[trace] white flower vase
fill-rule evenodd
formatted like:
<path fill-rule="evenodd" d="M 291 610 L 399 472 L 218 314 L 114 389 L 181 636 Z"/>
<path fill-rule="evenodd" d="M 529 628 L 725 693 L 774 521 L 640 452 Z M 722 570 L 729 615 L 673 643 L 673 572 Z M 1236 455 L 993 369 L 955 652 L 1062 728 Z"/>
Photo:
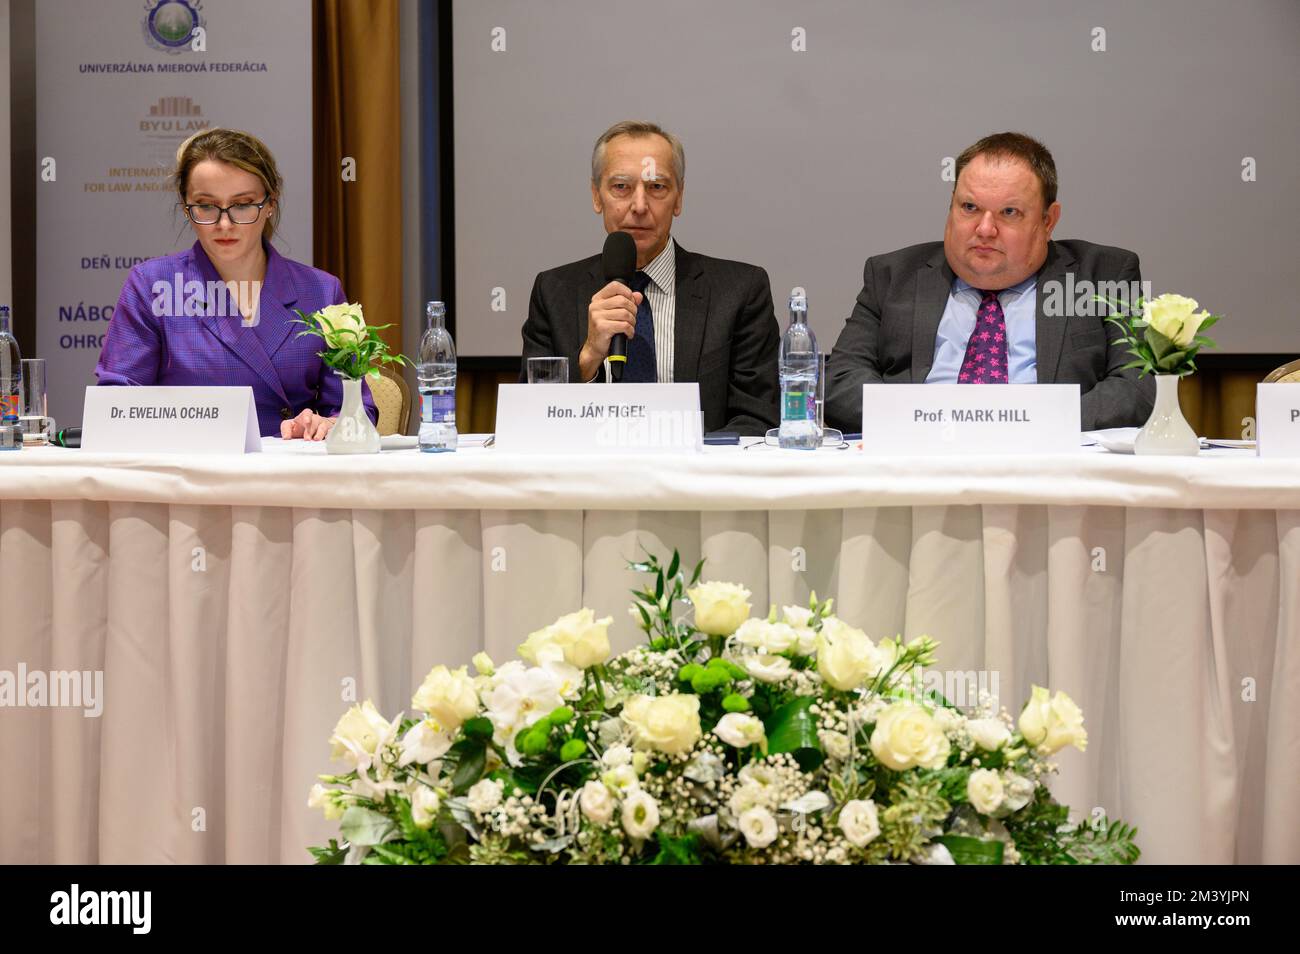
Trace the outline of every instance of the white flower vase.
<path fill-rule="evenodd" d="M 1187 456 L 1199 454 L 1199 439 L 1184 417 L 1180 406 L 1178 392 L 1179 376 L 1171 374 L 1157 374 L 1156 378 L 1157 392 L 1153 410 L 1145 425 L 1139 431 L 1135 439 L 1134 452 L 1139 455 L 1172 455 Z"/>
<path fill-rule="evenodd" d="M 325 442 L 327 452 L 331 454 L 372 454 L 380 451 L 380 435 L 368 416 L 362 397 L 362 379 L 341 375 L 343 388 L 343 402 L 337 421 L 327 436 Z"/>

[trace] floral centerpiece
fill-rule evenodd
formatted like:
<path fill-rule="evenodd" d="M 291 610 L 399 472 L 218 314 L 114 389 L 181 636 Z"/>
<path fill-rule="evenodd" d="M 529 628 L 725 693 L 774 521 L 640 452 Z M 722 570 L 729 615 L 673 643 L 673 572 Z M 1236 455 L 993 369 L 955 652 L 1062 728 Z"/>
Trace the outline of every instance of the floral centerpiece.
<path fill-rule="evenodd" d="M 1157 396 L 1152 413 L 1135 441 L 1135 453 L 1193 455 L 1199 453 L 1199 439 L 1183 416 L 1178 401 L 1178 379 L 1196 372 L 1195 358 L 1201 347 L 1216 347 L 1216 342 L 1202 334 L 1223 317 L 1198 309 L 1197 300 L 1176 294 L 1164 294 L 1148 301 L 1140 297 L 1131 306 L 1101 298 L 1113 308 L 1106 320 L 1118 326 L 1122 334 L 1120 340 L 1135 358 L 1122 368 L 1139 368 L 1139 375 L 1156 374 Z"/>
<path fill-rule="evenodd" d="M 324 363 L 342 378 L 343 400 L 338 421 L 325 439 L 329 453 L 376 453 L 380 446 L 379 435 L 367 413 L 362 399 L 361 382 L 366 375 L 377 379 L 382 365 L 410 363 L 405 356 L 393 353 L 377 333 L 393 325 L 367 326 L 360 303 L 342 303 L 327 306 L 309 314 L 297 309 L 295 323 L 306 326 L 297 336 L 314 335 L 322 339 L 324 348 L 317 353 Z"/>
<path fill-rule="evenodd" d="M 340 823 L 340 837 L 311 850 L 319 863 L 741 863 L 1132 863 L 1139 855 L 1132 828 L 1100 818 L 1074 825 L 1044 784 L 1055 768 L 1050 757 L 1065 746 L 1086 747 L 1082 713 L 1066 694 L 1037 687 L 1017 718 L 994 709 L 986 692 L 972 712 L 920 688 L 919 669 L 932 664 L 936 643 L 929 639 L 874 641 L 833 614 L 831 600 L 753 618 L 746 588 L 730 583 L 699 581 L 703 560 L 687 581 L 675 553 L 666 569 L 652 557 L 634 567 L 653 576 L 653 585 L 637 593 L 631 612 L 647 635 L 646 644 L 612 658 L 606 630 L 612 621 L 583 608 L 530 635 L 519 649 L 520 659 L 497 666 L 482 653 L 474 659 L 477 675 L 439 665 L 430 672 L 411 701 L 416 717 L 386 720 L 368 700 L 342 715 L 330 742 L 345 771 L 321 776 L 307 802 Z"/>

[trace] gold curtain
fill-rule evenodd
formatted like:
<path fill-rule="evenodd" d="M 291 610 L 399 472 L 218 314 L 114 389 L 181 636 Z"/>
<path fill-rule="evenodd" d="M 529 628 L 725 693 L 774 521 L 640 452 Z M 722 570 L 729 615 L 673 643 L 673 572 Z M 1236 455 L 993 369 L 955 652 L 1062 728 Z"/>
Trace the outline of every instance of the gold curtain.
<path fill-rule="evenodd" d="M 398 0 L 315 0 L 313 5 L 314 253 L 315 265 L 339 277 L 349 300 L 363 304 L 368 325 L 394 325 L 380 333 L 392 349 L 401 352 L 402 260 L 402 213 L 400 143 L 399 24 Z M 353 159 L 354 171 L 343 163 Z"/>

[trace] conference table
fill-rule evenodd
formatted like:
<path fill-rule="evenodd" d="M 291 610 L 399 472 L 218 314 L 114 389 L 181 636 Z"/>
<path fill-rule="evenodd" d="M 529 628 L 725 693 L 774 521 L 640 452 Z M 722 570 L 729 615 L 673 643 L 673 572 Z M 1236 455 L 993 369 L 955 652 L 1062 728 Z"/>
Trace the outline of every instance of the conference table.
<path fill-rule="evenodd" d="M 707 448 L 698 454 L 594 456 L 509 453 L 470 437 L 455 455 L 391 449 L 366 457 L 327 456 L 322 445 L 265 440 L 263 452 L 245 455 L 97 454 L 48 446 L 0 457 L 0 673 L 103 673 L 100 699 L 55 707 L 7 703 L 0 716 L 0 862 L 301 863 L 336 831 L 306 801 L 316 774 L 330 771 L 328 736 L 350 703 L 370 698 L 389 717 L 401 711 L 432 664 L 464 665 L 480 649 L 501 663 L 531 631 L 585 605 L 610 617 L 616 651 L 637 641 L 628 592 L 641 579 L 625 565 L 645 552 L 707 560 L 703 577 L 745 583 L 755 611 L 834 595 L 836 613 L 874 638 L 928 634 L 940 642 L 938 670 L 991 688 L 1014 714 L 1036 684 L 1067 691 L 1085 710 L 1088 750 L 1062 752 L 1052 790 L 1082 818 L 1103 814 L 1135 825 L 1146 863 L 1300 862 L 1300 463 L 1223 449 L 1192 458 L 1142 458 L 1083 447 L 1075 454 L 949 457 L 870 456 L 858 447 L 797 452 L 762 444 Z"/>

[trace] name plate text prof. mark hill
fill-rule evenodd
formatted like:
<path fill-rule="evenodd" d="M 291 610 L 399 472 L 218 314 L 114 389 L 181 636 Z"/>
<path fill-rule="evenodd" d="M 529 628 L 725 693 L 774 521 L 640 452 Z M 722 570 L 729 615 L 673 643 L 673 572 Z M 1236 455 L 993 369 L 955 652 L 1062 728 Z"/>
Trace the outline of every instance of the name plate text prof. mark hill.
<path fill-rule="evenodd" d="M 863 386 L 863 445 L 865 453 L 876 456 L 913 455 L 935 456 L 985 454 L 1033 454 L 1074 453 L 1080 450 L 1080 389 L 1078 385 L 969 385 L 869 384 Z"/>

